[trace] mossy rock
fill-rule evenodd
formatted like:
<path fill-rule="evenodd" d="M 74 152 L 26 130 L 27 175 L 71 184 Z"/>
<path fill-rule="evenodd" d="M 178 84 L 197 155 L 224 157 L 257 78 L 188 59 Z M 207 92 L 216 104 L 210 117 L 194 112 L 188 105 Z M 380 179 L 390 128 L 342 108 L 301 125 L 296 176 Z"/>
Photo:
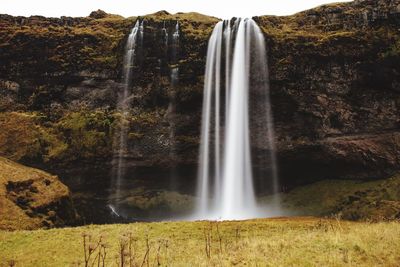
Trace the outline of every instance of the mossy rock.
<path fill-rule="evenodd" d="M 385 180 L 367 181 L 337 180 L 327 180 L 296 188 L 286 193 L 283 193 L 278 196 L 281 200 L 283 209 L 287 214 L 294 215 L 333 216 L 338 216 L 344 219 L 353 220 L 379 221 L 384 220 L 396 220 L 400 218 L 400 181 L 400 175 L 398 174 Z M 267 203 L 271 200 L 270 196 L 263 199 Z"/>

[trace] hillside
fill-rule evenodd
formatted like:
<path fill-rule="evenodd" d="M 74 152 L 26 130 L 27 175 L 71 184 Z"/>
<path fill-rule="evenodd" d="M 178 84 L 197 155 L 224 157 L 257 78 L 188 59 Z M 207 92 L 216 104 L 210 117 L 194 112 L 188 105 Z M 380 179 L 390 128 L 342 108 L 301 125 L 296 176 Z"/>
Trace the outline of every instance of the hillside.
<path fill-rule="evenodd" d="M 72 202 L 69 189 L 59 181 L 57 177 L 36 169 L 26 167 L 6 159 L 0 157 L 0 230 L 32 229 L 57 227 L 73 224 L 77 222 L 77 217 Z"/>

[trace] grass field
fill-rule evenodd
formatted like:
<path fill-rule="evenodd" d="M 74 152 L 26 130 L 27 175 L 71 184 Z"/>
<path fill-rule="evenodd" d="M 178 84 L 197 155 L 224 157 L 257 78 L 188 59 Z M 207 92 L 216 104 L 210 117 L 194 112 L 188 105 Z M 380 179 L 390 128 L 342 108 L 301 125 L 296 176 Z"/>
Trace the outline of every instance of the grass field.
<path fill-rule="evenodd" d="M 224 222 L 179 222 L 135 223 L 123 225 L 96 225 L 72 228 L 30 231 L 0 232 L 0 266 L 81 266 L 85 266 L 84 252 L 89 255 L 88 266 L 103 266 L 103 258 L 105 253 L 104 266 L 121 266 L 121 261 L 125 262 L 125 266 L 241 266 L 400 266 L 400 222 L 364 223 L 303 217 Z M 86 244 L 84 249 L 83 238 Z"/>

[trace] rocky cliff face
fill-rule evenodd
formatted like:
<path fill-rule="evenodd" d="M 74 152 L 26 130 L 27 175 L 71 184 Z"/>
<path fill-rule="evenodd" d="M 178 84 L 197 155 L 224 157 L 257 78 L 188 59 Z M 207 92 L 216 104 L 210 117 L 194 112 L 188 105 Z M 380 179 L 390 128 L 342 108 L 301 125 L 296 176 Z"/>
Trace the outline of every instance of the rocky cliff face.
<path fill-rule="evenodd" d="M 268 48 L 272 101 L 276 131 L 281 176 L 283 183 L 293 185 L 326 178 L 373 178 L 384 177 L 400 168 L 400 1 L 366 1 L 324 6 L 287 17 L 262 16 L 255 19 L 265 34 Z M 68 164 L 77 161 L 95 163 L 111 162 L 113 132 L 118 127 L 120 115 L 116 110 L 117 95 L 122 89 L 122 61 L 127 35 L 137 18 L 123 18 L 98 11 L 85 18 L 57 18 L 0 16 L 0 125 L 0 154 L 11 159 L 32 163 Z M 134 75 L 134 94 L 130 122 L 128 158 L 133 165 L 197 164 L 204 66 L 208 38 L 217 19 L 194 13 L 170 15 L 164 11 L 144 17 L 144 43 Z M 172 65 L 170 47 L 166 46 L 161 29 L 165 23 L 170 36 L 177 20 L 180 24 L 181 32 L 179 63 L 180 72 L 178 85 L 172 87 L 170 76 Z M 171 95 L 176 96 L 176 107 L 172 113 L 170 106 Z M 174 127 L 175 141 L 170 140 L 171 127 Z M 170 152 L 173 145 L 176 152 L 172 157 Z"/>
<path fill-rule="evenodd" d="M 356 1 L 354 2 L 324 6 L 285 18 L 267 17 L 258 18 L 259 24 L 264 28 L 269 45 L 272 97 L 279 142 L 281 169 L 283 176 L 292 179 L 299 173 L 299 179 L 320 177 L 327 178 L 363 178 L 382 177 L 397 169 L 399 165 L 399 128 L 400 124 L 399 101 L 400 76 L 399 53 L 400 24 L 399 1 Z"/>
<path fill-rule="evenodd" d="M 113 132 L 118 126 L 119 113 L 115 111 L 118 93 L 122 90 L 122 60 L 127 36 L 137 18 L 125 19 L 121 17 L 95 12 L 86 18 L 71 18 L 51 19 L 40 17 L 21 18 L 2 15 L 0 21 L 2 26 L 0 79 L 1 93 L 1 124 L 3 129 L 1 154 L 12 159 L 33 162 L 43 161 L 57 163 L 68 163 L 78 160 L 95 161 L 99 159 L 103 162 L 110 158 Z M 198 142 L 197 138 L 202 89 L 202 80 L 208 37 L 217 19 L 194 13 L 170 15 L 164 11 L 145 17 L 145 38 L 133 78 L 135 95 L 132 105 L 132 116 L 129 120 L 131 130 L 129 134 L 132 148 L 130 157 L 143 164 L 153 164 L 166 159 L 170 146 L 169 133 L 171 123 L 168 108 L 171 89 L 170 74 L 170 47 L 165 46 L 165 40 L 161 30 L 165 22 L 170 37 L 178 20 L 181 28 L 180 71 L 180 85 L 174 89 L 178 100 L 177 113 L 173 119 L 179 122 L 177 139 L 182 141 L 186 153 L 195 153 Z M 179 128 L 186 128 L 181 134 Z"/>

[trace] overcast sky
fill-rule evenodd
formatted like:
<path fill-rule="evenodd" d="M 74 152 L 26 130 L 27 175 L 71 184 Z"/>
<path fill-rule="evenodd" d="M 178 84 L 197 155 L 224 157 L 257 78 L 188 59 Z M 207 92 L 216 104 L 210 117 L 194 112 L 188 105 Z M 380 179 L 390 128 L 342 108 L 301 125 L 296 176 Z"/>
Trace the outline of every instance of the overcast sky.
<path fill-rule="evenodd" d="M 259 15 L 289 15 L 304 10 L 315 7 L 322 4 L 336 2 L 348 2 L 352 0 L 337 1 L 327 0 L 223 0 L 125 0 L 0 0 L 0 13 L 14 15 L 28 16 L 33 15 L 41 15 L 50 17 L 69 16 L 87 16 L 93 10 L 101 9 L 109 13 L 118 14 L 126 17 L 149 14 L 161 10 L 166 10 L 171 13 L 182 12 L 189 12 L 193 11 L 222 18 L 239 17 L 249 17 Z"/>

